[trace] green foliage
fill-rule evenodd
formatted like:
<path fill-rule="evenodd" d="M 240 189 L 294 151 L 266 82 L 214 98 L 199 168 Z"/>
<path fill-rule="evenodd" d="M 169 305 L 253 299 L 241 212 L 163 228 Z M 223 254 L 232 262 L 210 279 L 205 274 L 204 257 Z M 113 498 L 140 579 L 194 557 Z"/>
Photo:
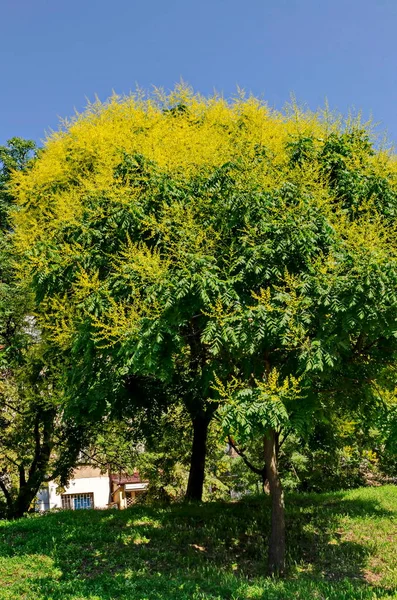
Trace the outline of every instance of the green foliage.
<path fill-rule="evenodd" d="M 373 449 L 378 457 L 380 471 L 385 474 L 396 479 L 397 477 L 397 406 L 395 390 L 393 390 L 393 393 L 388 395 L 387 401 L 378 412 L 376 418 L 373 423 L 369 433 L 372 440 Z"/>
<path fill-rule="evenodd" d="M 204 99 L 181 87 L 167 98 L 112 98 L 106 105 L 95 104 L 47 142 L 45 151 L 29 170 L 13 177 L 18 206 L 13 218 L 21 273 L 34 291 L 43 330 L 72 361 L 70 393 L 93 419 L 115 404 L 126 377 L 154 379 L 168 397 L 181 399 L 192 418 L 210 419 L 220 403 L 225 427 L 245 440 L 263 434 L 268 428 L 308 435 L 313 423 L 330 421 L 333 414 L 355 414 L 372 421 L 392 389 L 384 374 L 395 364 L 397 345 L 397 243 L 395 216 L 397 204 L 396 156 L 376 149 L 369 133 L 357 122 L 332 122 L 320 113 L 278 114 L 251 97 L 228 103 L 219 98 Z"/>
<path fill-rule="evenodd" d="M 230 600 L 304 600 L 308 598 L 336 600 L 368 600 L 394 598 L 397 588 L 393 532 L 396 503 L 396 487 L 387 487 L 317 495 L 291 495 L 288 502 L 289 572 L 284 580 L 262 577 L 266 551 L 262 540 L 269 530 L 270 504 L 261 497 L 237 503 L 208 503 L 198 506 L 184 505 L 145 507 L 137 506 L 124 511 L 65 511 L 30 517 L 14 522 L 0 522 L 0 599 L 53 600 L 143 600 Z"/>
<path fill-rule="evenodd" d="M 188 479 L 192 441 L 192 430 L 190 417 L 183 405 L 176 403 L 160 413 L 154 418 L 133 405 L 131 417 L 126 410 L 123 416 L 112 419 L 106 418 L 96 424 L 86 453 L 94 462 L 115 473 L 131 473 L 138 471 L 142 479 L 149 481 L 149 489 L 138 498 L 140 503 L 151 504 L 159 501 L 168 503 L 183 500 Z M 219 420 L 212 420 L 208 431 L 203 500 L 230 500 L 231 498 L 260 490 L 258 477 L 251 474 L 238 456 L 231 456 L 227 449 L 226 440 L 221 429 Z"/>
<path fill-rule="evenodd" d="M 9 226 L 9 211 L 10 207 L 13 203 L 14 198 L 9 186 L 10 179 L 14 171 L 20 171 L 29 167 L 37 152 L 36 144 L 30 140 L 25 140 L 21 138 L 15 137 L 7 141 L 6 146 L 0 146 L 0 229 L 3 233 Z"/>
<path fill-rule="evenodd" d="M 20 516 L 31 508 L 40 485 L 49 477 L 59 477 L 64 481 L 68 478 L 82 443 L 84 429 L 64 412 L 62 363 L 56 354 L 51 353 L 33 312 L 31 293 L 24 280 L 18 280 L 15 274 L 16 258 L 10 216 L 15 198 L 9 183 L 13 173 L 20 173 L 32 168 L 37 151 L 35 142 L 12 137 L 5 146 L 0 146 L 0 492 L 3 512 L 11 516 Z"/>
<path fill-rule="evenodd" d="M 382 368 L 393 361 L 396 348 L 397 275 L 394 215 L 397 188 L 395 159 L 375 150 L 366 132 L 354 124 L 346 128 L 322 123 L 321 116 L 299 115 L 288 121 L 251 100 L 229 105 L 215 99 L 207 102 L 188 94 L 176 118 L 157 110 L 155 104 L 135 104 L 133 99 L 112 103 L 80 117 L 65 133 L 49 141 L 45 152 L 31 171 L 17 179 L 20 208 L 15 217 L 16 236 L 23 267 L 44 310 L 43 325 L 63 348 L 80 349 L 83 342 L 101 350 L 103 364 L 172 382 L 185 381 L 185 398 L 208 398 L 213 395 L 215 373 L 225 385 L 234 376 L 248 392 L 239 392 L 244 415 L 266 409 L 268 426 L 280 426 L 293 417 L 307 422 L 307 411 L 300 414 L 302 404 L 322 410 L 329 399 L 347 404 L 374 397 L 373 384 Z M 300 383 L 296 403 L 256 401 L 273 368 L 279 373 L 280 387 L 293 376 Z M 140 129 L 131 132 L 130 121 L 162 124 L 146 135 L 160 141 L 158 151 L 152 151 Z M 198 155 L 162 145 L 160 131 L 166 140 L 187 139 Z M 226 131 L 218 136 L 219 150 L 208 156 L 209 131 L 223 126 Z M 258 152 L 257 127 L 265 140 L 278 139 L 271 152 Z M 108 128 L 117 126 L 117 138 L 109 151 Z M 82 155 L 81 145 L 90 149 L 90 160 Z M 67 214 L 60 214 L 66 200 L 70 203 Z M 141 142 L 141 153 L 128 149 Z M 201 122 L 193 119 L 201 111 Z M 265 412 L 258 419 L 264 424 Z"/>
<path fill-rule="evenodd" d="M 12 173 L 29 168 L 36 153 L 36 146 L 33 141 L 13 138 L 8 141 L 6 146 L 0 146 L 0 368 L 6 368 L 9 360 L 16 360 L 23 346 L 30 342 L 24 331 L 23 322 L 28 310 L 29 294 L 24 286 L 16 283 L 13 265 L 14 257 L 12 243 L 10 212 L 14 202 L 14 197 L 9 186 Z"/>
<path fill-rule="evenodd" d="M 298 380 L 292 377 L 286 378 L 280 386 L 279 379 L 279 374 L 274 368 L 267 376 L 264 381 L 255 381 L 254 387 L 242 387 L 240 382 L 234 378 L 227 386 L 223 386 L 219 380 L 215 389 L 225 402 L 222 406 L 220 416 L 224 429 L 238 438 L 243 444 L 257 437 L 265 435 L 269 427 L 276 430 L 282 429 L 289 420 L 289 414 L 299 400 L 302 394 Z"/>
<path fill-rule="evenodd" d="M 0 445 L 0 491 L 7 502 L 7 515 L 17 517 L 34 508 L 35 497 L 42 483 L 51 479 L 57 479 L 64 483 L 68 480 L 81 448 L 87 441 L 88 429 L 65 412 L 64 391 L 61 365 L 54 358 L 43 353 L 43 344 L 39 343 L 24 352 L 24 363 L 14 369 L 0 380 L 0 418 L 1 422 Z"/>
<path fill-rule="evenodd" d="M 158 501 L 167 502 L 181 501 L 184 497 L 189 474 L 192 434 L 191 419 L 183 405 L 177 403 L 158 415 L 154 423 L 145 414 L 143 418 L 148 419 L 144 424 L 139 423 L 142 416 L 136 406 L 134 417 L 130 418 L 125 414 L 123 418 L 112 421 L 107 419 L 95 425 L 95 434 L 91 442 L 89 455 L 104 466 L 108 466 L 112 472 L 132 473 L 138 471 L 142 479 L 149 482 L 149 489 L 138 498 L 140 503 L 151 504 Z M 208 432 L 203 500 L 229 500 L 233 494 L 243 494 L 259 490 L 255 479 L 246 470 L 239 457 L 233 457 L 228 454 L 226 442 L 221 430 L 219 421 L 211 421 Z"/>

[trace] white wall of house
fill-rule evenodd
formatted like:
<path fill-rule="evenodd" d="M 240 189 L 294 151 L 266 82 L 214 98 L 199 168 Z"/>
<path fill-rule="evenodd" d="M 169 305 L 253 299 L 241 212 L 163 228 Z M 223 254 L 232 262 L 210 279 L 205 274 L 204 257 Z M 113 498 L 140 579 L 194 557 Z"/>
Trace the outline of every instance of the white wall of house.
<path fill-rule="evenodd" d="M 109 477 L 105 474 L 101 476 L 85 478 L 72 479 L 67 487 L 63 491 L 64 494 L 74 494 L 93 493 L 94 499 L 94 508 L 105 508 L 109 503 L 110 488 L 109 487 Z M 61 495 L 56 493 L 58 485 L 50 481 L 49 486 L 49 500 L 50 508 L 62 508 L 62 502 Z"/>
<path fill-rule="evenodd" d="M 38 492 L 36 508 L 41 511 L 57 508 L 62 508 L 62 495 L 65 494 L 93 494 L 93 508 L 106 508 L 110 501 L 110 482 L 108 474 L 102 473 L 98 468 L 87 466 L 82 466 L 75 469 L 73 476 L 66 488 L 62 489 L 62 494 L 58 493 L 58 485 L 54 482 L 50 482 Z"/>
<path fill-rule="evenodd" d="M 49 510 L 50 506 L 49 499 L 49 492 L 48 485 L 41 487 L 37 495 L 36 507 L 36 511 L 37 510 L 41 512 L 44 511 Z"/>

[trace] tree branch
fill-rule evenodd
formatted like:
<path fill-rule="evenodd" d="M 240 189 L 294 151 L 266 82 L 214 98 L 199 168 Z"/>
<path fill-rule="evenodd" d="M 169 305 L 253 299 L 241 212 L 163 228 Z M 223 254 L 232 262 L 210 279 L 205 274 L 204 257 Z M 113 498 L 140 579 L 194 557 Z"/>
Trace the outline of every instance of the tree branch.
<path fill-rule="evenodd" d="M 5 484 L 2 480 L 1 476 L 0 475 L 0 488 L 5 496 L 8 507 L 11 508 L 12 506 L 12 500 L 11 495 L 7 488 Z"/>
<path fill-rule="evenodd" d="M 265 467 L 261 469 L 253 465 L 248 459 L 243 451 L 237 447 L 232 437 L 229 434 L 228 439 L 229 443 L 240 457 L 241 457 L 246 465 L 251 470 L 255 473 L 259 475 L 263 478 L 265 474 Z"/>
<path fill-rule="evenodd" d="M 291 428 L 287 430 L 285 434 L 283 436 L 282 440 L 278 442 L 278 452 L 290 434 L 293 430 L 291 426 Z"/>
<path fill-rule="evenodd" d="M 18 409 L 14 406 L 10 404 L 2 399 L 1 402 L 2 404 L 11 410 L 14 411 L 19 414 L 23 416 L 25 413 L 22 411 Z"/>
<path fill-rule="evenodd" d="M 10 462 L 18 468 L 19 468 L 19 463 L 15 460 L 11 458 L 7 455 L 3 455 L 5 459 L 6 460 Z"/>
<path fill-rule="evenodd" d="M 41 449 L 40 423 L 40 417 L 37 412 L 35 419 L 34 426 L 34 432 L 35 448 L 34 455 L 29 471 L 29 479 L 35 471 L 38 463 L 40 459 Z"/>

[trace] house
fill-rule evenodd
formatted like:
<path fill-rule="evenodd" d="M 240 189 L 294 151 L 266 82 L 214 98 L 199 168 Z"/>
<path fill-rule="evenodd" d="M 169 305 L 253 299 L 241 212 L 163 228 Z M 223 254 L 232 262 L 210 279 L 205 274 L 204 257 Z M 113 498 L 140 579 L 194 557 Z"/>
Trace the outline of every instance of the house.
<path fill-rule="evenodd" d="M 140 480 L 139 474 L 136 471 L 132 476 L 124 475 L 110 475 L 112 490 L 112 501 L 121 509 L 126 508 L 132 505 L 140 494 L 147 488 L 148 483 Z"/>
<path fill-rule="evenodd" d="M 136 499 L 148 486 L 148 482 L 142 482 L 137 471 L 132 475 L 103 473 L 100 468 L 90 465 L 81 465 L 75 469 L 67 487 L 58 491 L 58 484 L 52 481 L 40 489 L 37 498 L 36 507 L 38 511 L 44 511 L 56 508 L 70 509 L 74 510 L 92 508 L 103 509 L 111 507 L 123 509 L 132 505 Z"/>

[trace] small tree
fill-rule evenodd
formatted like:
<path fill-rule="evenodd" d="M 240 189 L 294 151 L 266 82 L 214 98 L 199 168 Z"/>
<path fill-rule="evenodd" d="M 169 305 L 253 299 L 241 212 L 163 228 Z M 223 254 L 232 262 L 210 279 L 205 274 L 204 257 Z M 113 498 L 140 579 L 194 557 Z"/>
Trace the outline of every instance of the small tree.
<path fill-rule="evenodd" d="M 87 443 L 87 428 L 65 414 L 62 379 L 56 369 L 48 367 L 41 354 L 42 347 L 31 349 L 23 365 L 4 378 L 0 378 L 0 420 L 1 424 L 0 443 L 0 489 L 6 500 L 8 518 L 19 518 L 33 508 L 35 499 L 40 488 L 44 483 L 57 478 L 65 485 L 68 480 L 71 472 L 77 461 L 80 449 Z"/>
<path fill-rule="evenodd" d="M 7 515 L 12 518 L 20 517 L 29 510 L 41 485 L 50 478 L 61 477 L 65 482 L 75 462 L 83 439 L 84 426 L 75 423 L 64 411 L 62 364 L 56 355 L 50 353 L 33 314 L 32 296 L 24 281 L 19 281 L 15 274 L 15 258 L 10 214 L 13 210 L 14 196 L 9 184 L 13 173 L 28 170 L 32 165 L 38 149 L 34 142 L 13 137 L 5 146 L 0 146 L 0 490 L 6 501 Z"/>
<path fill-rule="evenodd" d="M 319 114 L 275 114 L 258 100 L 240 98 L 229 104 L 220 98 L 202 99 L 181 88 L 165 100 L 112 99 L 108 105 L 93 105 L 64 132 L 53 137 L 31 172 L 15 179 L 20 208 L 15 217 L 17 242 L 24 271 L 45 308 L 45 326 L 54 339 L 66 349 L 88 340 L 101 354 L 103 364 L 177 385 L 192 418 L 195 431 L 188 497 L 201 498 L 208 422 L 220 401 L 225 427 L 240 438 L 261 434 L 272 501 L 272 529 L 270 539 L 269 566 L 272 573 L 285 571 L 284 503 L 277 462 L 280 437 L 317 413 L 332 410 L 335 403 L 365 407 L 375 399 L 374 384 L 383 368 L 394 361 L 396 348 L 397 288 L 395 217 L 397 205 L 396 160 L 385 151 L 375 152 L 367 132 L 358 124 L 341 125 Z"/>

